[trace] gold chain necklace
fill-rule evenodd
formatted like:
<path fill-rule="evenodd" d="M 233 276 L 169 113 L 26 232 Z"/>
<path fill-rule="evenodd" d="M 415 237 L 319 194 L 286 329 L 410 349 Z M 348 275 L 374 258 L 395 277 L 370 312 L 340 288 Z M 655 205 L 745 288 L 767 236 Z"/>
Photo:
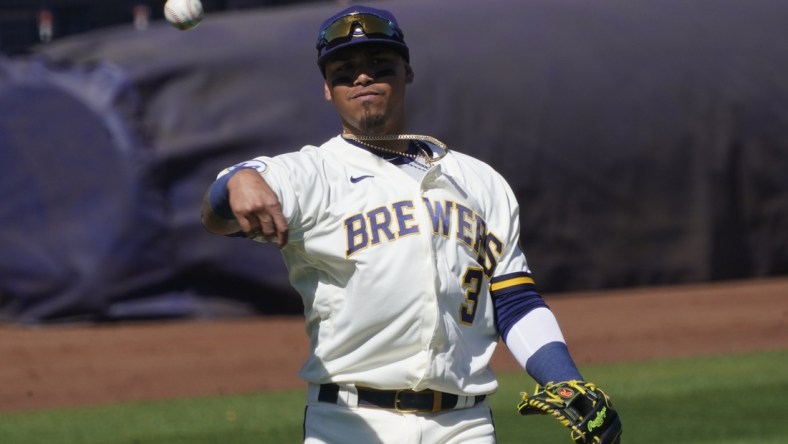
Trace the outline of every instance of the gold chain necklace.
<path fill-rule="evenodd" d="M 435 138 L 430 136 L 409 134 L 383 135 L 378 136 L 364 135 L 360 136 L 347 133 L 343 133 L 342 137 L 347 140 L 353 140 L 369 148 L 379 151 L 407 157 L 417 161 L 419 157 L 424 157 L 430 164 L 444 157 L 448 152 L 448 147 L 442 142 Z M 422 148 L 421 144 L 416 144 L 422 154 L 416 154 L 398 151 L 378 146 L 367 142 L 368 141 L 393 141 L 395 140 L 415 140 L 429 142 L 442 149 L 444 151 L 437 157 L 433 157 Z"/>

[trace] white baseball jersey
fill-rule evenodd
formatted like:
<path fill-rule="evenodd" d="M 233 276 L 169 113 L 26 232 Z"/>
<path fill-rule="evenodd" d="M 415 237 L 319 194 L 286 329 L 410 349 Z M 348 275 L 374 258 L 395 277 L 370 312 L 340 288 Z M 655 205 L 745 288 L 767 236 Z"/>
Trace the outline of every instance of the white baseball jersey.
<path fill-rule="evenodd" d="M 336 136 L 319 147 L 307 146 L 298 152 L 254 159 L 259 171 L 278 196 L 289 225 L 289 242 L 282 252 L 292 284 L 304 299 L 306 328 L 311 342 L 311 353 L 301 371 L 302 378 L 313 383 L 345 383 L 381 389 L 431 389 L 463 395 L 490 394 L 498 387 L 488 364 L 498 340 L 489 290 L 491 277 L 527 271 L 526 259 L 518 246 L 519 230 L 518 204 L 507 182 L 487 164 L 454 150 L 432 165 L 420 182 L 383 159 Z"/>

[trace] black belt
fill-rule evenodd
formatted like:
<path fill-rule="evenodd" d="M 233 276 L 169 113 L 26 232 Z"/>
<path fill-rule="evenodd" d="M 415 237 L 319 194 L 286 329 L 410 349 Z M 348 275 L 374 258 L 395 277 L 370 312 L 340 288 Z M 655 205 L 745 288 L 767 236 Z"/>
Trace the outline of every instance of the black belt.
<path fill-rule="evenodd" d="M 485 395 L 470 396 L 469 402 L 458 406 L 459 395 L 430 390 L 417 391 L 409 390 L 380 390 L 361 387 L 356 387 L 358 394 L 358 405 L 362 405 L 394 410 L 402 412 L 437 412 L 445 410 L 470 407 L 479 403 L 485 399 Z M 336 384 L 321 384 L 317 401 L 337 404 L 340 386 Z"/>

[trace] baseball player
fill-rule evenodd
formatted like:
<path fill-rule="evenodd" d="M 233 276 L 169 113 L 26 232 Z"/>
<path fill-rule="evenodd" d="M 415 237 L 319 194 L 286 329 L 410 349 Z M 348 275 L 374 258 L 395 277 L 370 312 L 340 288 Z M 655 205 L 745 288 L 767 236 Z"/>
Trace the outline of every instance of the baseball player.
<path fill-rule="evenodd" d="M 494 443 L 496 437 L 487 398 L 496 391 L 497 383 L 489 364 L 500 335 L 523 368 L 539 383 L 581 379 L 554 316 L 536 290 L 526 258 L 518 245 L 520 231 L 518 202 L 506 181 L 487 164 L 454 150 L 434 138 L 406 133 L 405 90 L 415 79 L 403 33 L 391 12 L 355 4 L 331 17 L 319 26 L 317 63 L 325 80 L 324 97 L 333 105 L 341 121 L 341 133 L 322 144 L 272 157 L 259 157 L 225 169 L 206 192 L 202 212 L 203 225 L 212 233 L 277 243 L 288 269 L 291 283 L 303 298 L 305 323 L 312 348 L 300 374 L 309 383 L 304 423 L 305 443 Z"/>

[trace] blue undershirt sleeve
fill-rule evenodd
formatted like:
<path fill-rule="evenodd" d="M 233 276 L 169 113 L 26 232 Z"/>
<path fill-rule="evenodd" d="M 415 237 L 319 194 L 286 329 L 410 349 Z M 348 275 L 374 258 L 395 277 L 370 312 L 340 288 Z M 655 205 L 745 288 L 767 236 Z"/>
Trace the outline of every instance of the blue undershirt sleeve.
<path fill-rule="evenodd" d="M 549 382 L 558 382 L 570 380 L 583 380 L 583 379 L 567 348 L 566 344 L 559 342 L 551 342 L 538 349 L 528 360 L 526 366 L 526 372 L 540 384 L 544 385 Z"/>
<path fill-rule="evenodd" d="M 491 294 L 495 315 L 496 328 L 503 339 L 507 338 L 512 327 L 526 315 L 536 309 L 542 307 L 549 309 L 541 296 L 536 290 L 530 274 L 524 272 L 495 277 L 491 281 Z M 526 372 L 538 382 L 543 385 L 549 382 L 557 382 L 575 379 L 579 381 L 583 379 L 564 342 L 554 341 L 545 344 L 538 348 L 532 355 L 528 356 L 525 365 Z M 535 325 L 526 328 L 540 328 Z"/>

